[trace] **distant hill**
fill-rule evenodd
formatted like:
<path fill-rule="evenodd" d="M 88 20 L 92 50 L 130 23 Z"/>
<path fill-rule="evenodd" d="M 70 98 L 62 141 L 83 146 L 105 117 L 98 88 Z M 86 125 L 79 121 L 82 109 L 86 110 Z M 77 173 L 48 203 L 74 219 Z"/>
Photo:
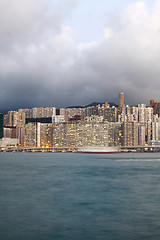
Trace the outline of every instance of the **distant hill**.
<path fill-rule="evenodd" d="M 95 102 L 92 103 L 85 106 L 86 107 L 94 106 L 101 105 L 104 103 Z"/>
<path fill-rule="evenodd" d="M 113 106 L 118 107 L 118 105 L 114 103 L 110 102 L 112 103 L 109 103 L 111 107 Z"/>
<path fill-rule="evenodd" d="M 101 105 L 105 103 L 96 102 L 92 102 L 94 103 L 91 103 L 85 106 L 70 106 L 66 108 L 84 108 L 92 106 L 97 106 L 98 105 L 103 106 Z M 114 103 L 110 102 L 112 103 L 109 103 L 111 107 L 113 106 L 118 107 L 118 105 Z"/>
<path fill-rule="evenodd" d="M 85 108 L 85 106 L 70 106 L 68 107 L 64 107 L 67 108 Z"/>
<path fill-rule="evenodd" d="M 90 104 L 85 106 L 86 107 L 95 106 L 100 105 L 101 107 L 103 103 L 104 104 L 105 103 L 94 102 Z M 114 103 L 111 102 L 111 103 L 108 104 L 112 107 L 113 106 L 119 107 L 118 106 L 118 105 Z"/>

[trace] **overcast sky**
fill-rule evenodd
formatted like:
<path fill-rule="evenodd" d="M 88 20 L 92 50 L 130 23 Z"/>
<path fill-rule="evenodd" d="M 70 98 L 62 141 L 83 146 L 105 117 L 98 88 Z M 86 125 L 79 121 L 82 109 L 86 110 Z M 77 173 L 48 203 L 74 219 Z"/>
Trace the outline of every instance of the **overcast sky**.
<path fill-rule="evenodd" d="M 128 0 L 35 0 L 0 0 L 0 111 L 45 106 L 66 107 L 72 105 L 85 105 L 94 101 L 99 102 L 118 102 L 118 95 L 122 90 L 125 94 L 125 103 L 131 105 L 141 103 L 149 103 L 150 99 L 160 100 L 160 0 L 146 0 L 142 1 Z"/>

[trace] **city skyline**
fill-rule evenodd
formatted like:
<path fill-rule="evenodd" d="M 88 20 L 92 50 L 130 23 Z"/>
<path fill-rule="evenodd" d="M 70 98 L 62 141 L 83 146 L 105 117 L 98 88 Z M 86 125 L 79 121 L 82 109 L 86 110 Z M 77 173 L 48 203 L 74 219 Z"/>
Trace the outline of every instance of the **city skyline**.
<path fill-rule="evenodd" d="M 160 25 L 160 0 L 143 0 L 145 1 L 127 0 L 101 1 L 95 0 L 91 3 L 87 0 L 55 0 L 51 1 L 45 0 L 30 0 L 26 1 L 18 0 L 8 1 L 10 0 L 0 1 L 0 49 L 1 53 L 0 62 L 0 111 L 4 112 L 10 109 L 29 108 L 43 106 L 55 106 L 58 108 L 76 105 L 84 106 L 95 101 L 102 102 L 107 98 L 107 101 L 117 103 L 117 97 L 118 93 L 124 91 L 126 102 L 130 105 L 137 105 L 139 102 L 148 103 L 148 99 L 155 99 L 160 100 L 159 93 L 160 82 L 159 84 L 160 35 L 159 31 Z"/>
<path fill-rule="evenodd" d="M 138 104 L 138 106 L 130 106 L 124 104 L 125 95 L 122 91 L 119 95 L 119 106 L 111 106 L 106 102 L 104 105 L 90 106 L 83 108 L 61 108 L 58 115 L 55 107 L 43 107 L 39 108 L 35 107 L 31 109 L 20 109 L 17 111 L 10 111 L 6 114 L 1 114 L 0 128 L 1 132 L 0 144 L 1 148 L 6 147 L 4 151 L 9 147 L 19 147 L 18 151 L 22 151 L 21 147 L 25 147 L 30 151 L 30 148 L 40 148 L 44 150 L 43 148 L 53 148 L 48 151 L 58 151 L 58 149 L 64 150 L 73 151 L 80 147 L 100 147 L 118 147 L 127 152 L 131 147 L 133 151 L 149 150 L 153 151 L 152 147 L 160 149 L 160 103 L 155 100 L 150 100 L 150 106 L 146 106 L 146 104 Z"/>

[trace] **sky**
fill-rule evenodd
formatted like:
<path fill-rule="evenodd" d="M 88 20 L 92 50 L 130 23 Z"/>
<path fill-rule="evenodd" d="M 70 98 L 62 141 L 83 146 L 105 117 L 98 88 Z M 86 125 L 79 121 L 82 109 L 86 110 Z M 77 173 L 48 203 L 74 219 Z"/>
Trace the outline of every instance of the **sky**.
<path fill-rule="evenodd" d="M 149 104 L 150 99 L 160 100 L 160 0 L 146 0 L 142 1 L 132 0 L 50 0 L 0 0 L 0 111 L 15 110 L 22 108 L 53 106 L 57 108 L 79 105 L 83 106 L 93 102 L 113 102 L 118 103 L 118 94 L 123 91 L 125 95 L 125 103 L 131 105 L 136 105 L 139 103 L 144 103 Z"/>

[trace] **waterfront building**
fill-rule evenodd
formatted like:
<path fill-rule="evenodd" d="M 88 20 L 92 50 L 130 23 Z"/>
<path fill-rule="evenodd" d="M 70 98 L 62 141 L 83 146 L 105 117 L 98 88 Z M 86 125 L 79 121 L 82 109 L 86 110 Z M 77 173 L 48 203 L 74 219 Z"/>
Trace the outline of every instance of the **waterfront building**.
<path fill-rule="evenodd" d="M 25 135 L 26 131 L 26 130 L 24 126 L 22 126 L 18 128 L 18 132 L 19 146 L 21 147 L 25 147 L 25 137 L 26 133 Z"/>
<path fill-rule="evenodd" d="M 59 123 L 56 122 L 52 124 L 53 131 L 52 146 L 55 147 L 66 147 L 67 145 L 66 135 L 67 127 L 68 123 L 66 122 L 67 123 L 63 122 Z"/>
<path fill-rule="evenodd" d="M 146 135 L 146 127 L 144 123 L 142 123 L 138 125 L 138 145 L 142 146 L 146 146 L 145 145 L 146 141 L 145 143 Z"/>
<path fill-rule="evenodd" d="M 18 138 L 17 128 L 12 126 L 5 126 L 4 129 L 4 138 Z"/>
<path fill-rule="evenodd" d="M 39 146 L 42 147 L 52 147 L 52 124 L 50 123 L 42 123 L 38 125 L 39 129 Z"/>
<path fill-rule="evenodd" d="M 16 145 L 16 148 L 19 144 L 19 139 L 17 138 L 4 138 L 4 137 L 0 139 L 0 147 L 10 147 L 8 146 L 15 147 Z"/>
<path fill-rule="evenodd" d="M 122 125 L 123 127 L 122 123 L 109 122 L 108 125 L 108 146 L 122 146 L 123 144 L 123 129 Z"/>
<path fill-rule="evenodd" d="M 134 122 L 124 122 L 123 125 L 123 146 L 138 146 L 138 123 Z"/>
<path fill-rule="evenodd" d="M 147 122 L 146 125 L 147 125 L 146 130 L 146 143 L 149 144 L 151 142 L 152 138 L 152 123 L 151 122 Z"/>
<path fill-rule="evenodd" d="M 26 138 L 25 136 L 26 140 L 25 138 L 26 142 L 25 145 L 28 147 L 37 147 L 37 123 L 29 122 L 30 123 L 26 124 Z"/>
<path fill-rule="evenodd" d="M 152 141 L 160 141 L 160 121 L 156 121 L 158 122 L 152 122 Z"/>
<path fill-rule="evenodd" d="M 99 121 L 95 122 L 95 118 L 92 119 L 88 117 L 86 121 L 74 121 L 67 123 L 53 123 L 53 147 L 60 147 L 65 146 L 69 147 L 88 146 L 108 146 L 108 122 Z"/>
<path fill-rule="evenodd" d="M 26 144 L 24 144 L 28 147 L 52 147 L 52 123 L 48 123 L 32 122 L 28 122 L 30 123 L 26 124 L 26 134 L 25 138 Z"/>
<path fill-rule="evenodd" d="M 11 132 L 11 128 L 9 127 L 4 127 L 3 132 L 4 130 L 4 138 L 11 138 L 11 134 L 12 136 Z"/>

